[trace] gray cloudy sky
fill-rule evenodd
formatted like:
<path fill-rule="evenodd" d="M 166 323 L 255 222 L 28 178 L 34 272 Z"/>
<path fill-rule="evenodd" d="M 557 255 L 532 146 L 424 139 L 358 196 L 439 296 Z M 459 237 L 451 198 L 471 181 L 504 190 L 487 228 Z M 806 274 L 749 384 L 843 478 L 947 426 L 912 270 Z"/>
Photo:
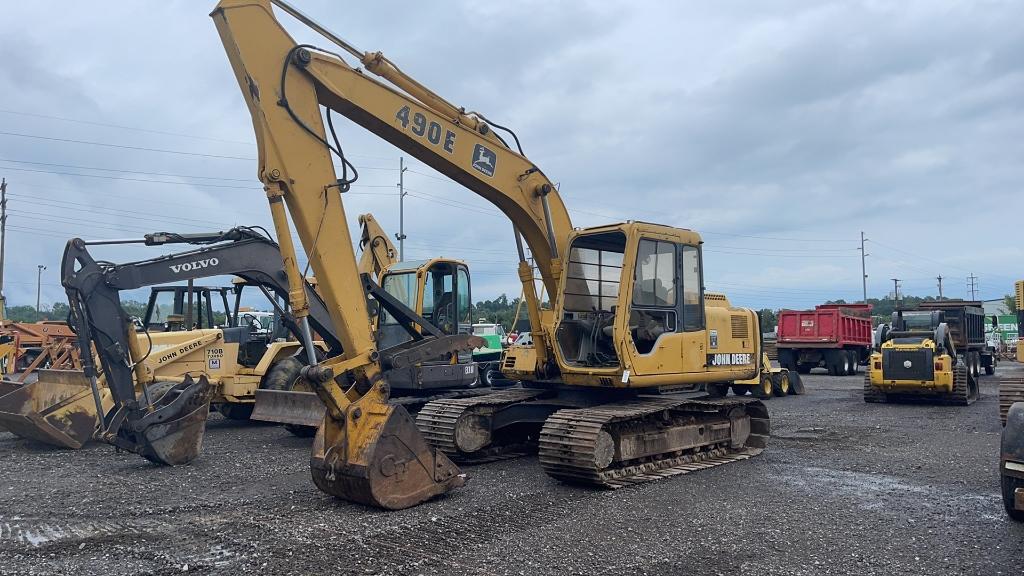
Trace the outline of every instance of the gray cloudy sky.
<path fill-rule="evenodd" d="M 899 276 L 907 294 L 935 294 L 935 276 L 945 276 L 945 295 L 965 297 L 968 274 L 977 273 L 983 298 L 1001 297 L 1024 272 L 1021 234 L 1024 118 L 1024 3 L 1007 1 L 663 2 L 339 2 L 296 0 L 301 9 L 364 50 L 381 50 L 412 75 L 450 100 L 516 129 L 528 156 L 559 184 L 576 226 L 636 218 L 698 230 L 706 241 L 706 284 L 745 306 L 804 307 L 832 298 L 860 298 L 859 231 L 868 234 L 869 296 L 883 296 Z M 6 288 L 9 304 L 35 303 L 36 264 L 44 264 L 43 302 L 64 299 L 56 269 L 67 237 L 125 237 L 156 230 L 190 232 L 270 222 L 258 181 L 251 123 L 209 15 L 212 1 L 116 3 L 26 2 L 5 4 L 0 50 L 0 174 L 10 182 Z M 465 258 L 473 270 L 475 299 L 518 294 L 511 226 L 493 207 L 417 162 L 409 161 L 406 233 L 408 258 L 440 254 Z M 393 233 L 398 230 L 397 168 L 400 151 L 347 122 L 339 131 L 362 176 L 345 204 L 350 218 L 369 210 Z M 162 251 L 125 247 L 101 253 L 111 259 L 142 258 Z M 184 152 L 179 154 L 69 142 L 55 139 Z M 298 39 L 325 42 L 303 32 Z"/>

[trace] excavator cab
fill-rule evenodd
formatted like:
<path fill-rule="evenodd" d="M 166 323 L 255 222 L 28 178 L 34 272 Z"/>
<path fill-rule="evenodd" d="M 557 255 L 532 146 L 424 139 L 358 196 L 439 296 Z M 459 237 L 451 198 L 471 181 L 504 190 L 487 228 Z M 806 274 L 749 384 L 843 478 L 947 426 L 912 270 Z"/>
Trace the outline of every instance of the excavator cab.
<path fill-rule="evenodd" d="M 700 237 L 694 232 L 646 223 L 632 222 L 579 231 L 571 238 L 562 283 L 562 296 L 554 330 L 559 372 L 570 382 L 577 375 L 603 374 L 601 379 L 585 378 L 592 386 L 657 386 L 660 380 L 677 382 L 692 374 L 694 385 L 709 372 L 720 372 L 738 380 L 751 379 L 760 368 L 756 342 L 757 320 L 748 310 L 704 306 Z"/>
<path fill-rule="evenodd" d="M 445 334 L 467 333 L 471 327 L 470 282 L 468 267 L 462 261 L 435 258 L 424 261 L 399 263 L 386 271 L 381 280 L 382 288 L 406 306 L 415 311 Z M 380 346 L 387 348 L 410 340 L 411 336 L 399 325 L 399 321 L 385 310 L 380 310 L 378 321 L 378 340 Z"/>

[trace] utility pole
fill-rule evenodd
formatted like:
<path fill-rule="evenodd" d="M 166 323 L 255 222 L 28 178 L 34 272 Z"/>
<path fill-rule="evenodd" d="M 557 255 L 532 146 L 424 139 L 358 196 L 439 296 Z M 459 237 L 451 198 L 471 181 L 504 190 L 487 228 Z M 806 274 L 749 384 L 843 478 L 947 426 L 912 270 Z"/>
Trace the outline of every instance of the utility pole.
<path fill-rule="evenodd" d="M 3 288 L 4 268 L 5 235 L 6 221 L 7 218 L 6 211 L 7 202 L 6 195 L 7 184 L 5 179 L 0 179 L 0 323 L 5 319 L 5 300 Z"/>
<path fill-rule="evenodd" d="M 943 278 L 941 275 L 937 276 L 938 286 L 938 293 L 939 299 L 943 299 L 942 282 Z"/>
<path fill-rule="evenodd" d="M 396 234 L 396 239 L 399 240 L 399 262 L 404 261 L 405 252 L 404 251 L 404 241 L 407 237 L 404 233 L 404 198 L 407 194 L 404 190 L 404 172 L 409 169 L 404 166 L 404 158 L 400 157 L 400 176 L 398 185 L 400 197 L 400 229 L 398 234 Z"/>
<path fill-rule="evenodd" d="M 978 277 L 972 273 L 968 278 L 969 284 L 969 289 L 971 293 L 971 301 L 978 299 L 976 297 L 978 286 L 978 282 L 977 284 Z"/>
<path fill-rule="evenodd" d="M 899 283 L 900 279 L 896 278 L 892 278 L 894 285 L 894 299 L 897 309 L 899 306 Z"/>
<path fill-rule="evenodd" d="M 860 234 L 861 237 L 860 246 L 862 265 L 862 277 L 863 299 L 863 303 L 867 304 L 866 280 L 868 276 L 866 273 L 866 257 L 870 254 L 866 254 L 865 249 L 865 243 L 867 240 L 862 230 Z"/>
<path fill-rule="evenodd" d="M 38 274 L 37 275 L 37 303 L 36 307 L 37 315 L 41 310 L 41 276 L 43 271 L 46 270 L 46 266 L 42 265 L 37 265 Z"/>

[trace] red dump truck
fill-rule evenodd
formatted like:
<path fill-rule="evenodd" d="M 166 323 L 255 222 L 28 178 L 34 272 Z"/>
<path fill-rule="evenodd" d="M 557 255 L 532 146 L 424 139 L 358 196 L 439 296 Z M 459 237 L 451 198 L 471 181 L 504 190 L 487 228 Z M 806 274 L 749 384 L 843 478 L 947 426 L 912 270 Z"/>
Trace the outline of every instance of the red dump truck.
<path fill-rule="evenodd" d="M 826 304 L 817 306 L 814 310 L 800 311 L 784 310 L 779 313 L 777 339 L 778 359 L 781 366 L 805 374 L 814 368 L 823 367 L 832 375 L 848 375 L 857 373 L 860 364 L 868 359 L 872 344 L 872 323 L 870 318 L 871 304 Z"/>

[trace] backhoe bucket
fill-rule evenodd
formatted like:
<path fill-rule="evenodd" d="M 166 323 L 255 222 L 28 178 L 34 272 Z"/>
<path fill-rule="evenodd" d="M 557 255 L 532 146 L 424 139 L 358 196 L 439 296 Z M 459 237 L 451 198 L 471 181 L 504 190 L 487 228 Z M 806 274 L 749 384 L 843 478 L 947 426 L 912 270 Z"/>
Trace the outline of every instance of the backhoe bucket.
<path fill-rule="evenodd" d="M 89 380 L 81 370 L 39 370 L 37 382 L 19 386 L 0 397 L 0 426 L 21 437 L 60 447 L 75 449 L 81 448 L 93 436 L 98 422 L 95 402 Z M 112 405 L 109 392 L 106 388 L 101 388 L 101 400 L 105 410 L 109 410 Z"/>
<path fill-rule="evenodd" d="M 363 407 L 357 402 L 348 408 L 345 427 L 328 416 L 315 436 L 311 461 L 311 471 L 314 482 L 324 493 L 363 504 L 393 510 L 411 507 L 465 484 L 466 477 L 441 451 L 428 445 L 405 408 L 384 403 L 372 404 Z"/>
<path fill-rule="evenodd" d="M 318 427 L 323 420 L 326 408 L 316 393 L 309 392 L 257 389 L 255 395 L 255 407 L 250 419 L 293 425 L 306 426 L 313 428 Z"/>
<path fill-rule="evenodd" d="M 204 432 L 211 401 L 216 391 L 204 374 L 196 382 L 188 375 L 183 382 L 173 386 L 159 398 L 154 400 L 154 410 L 135 422 L 134 427 L 139 434 L 140 455 L 155 463 L 167 465 L 175 465 L 186 464 L 197 458 L 201 451 Z"/>

